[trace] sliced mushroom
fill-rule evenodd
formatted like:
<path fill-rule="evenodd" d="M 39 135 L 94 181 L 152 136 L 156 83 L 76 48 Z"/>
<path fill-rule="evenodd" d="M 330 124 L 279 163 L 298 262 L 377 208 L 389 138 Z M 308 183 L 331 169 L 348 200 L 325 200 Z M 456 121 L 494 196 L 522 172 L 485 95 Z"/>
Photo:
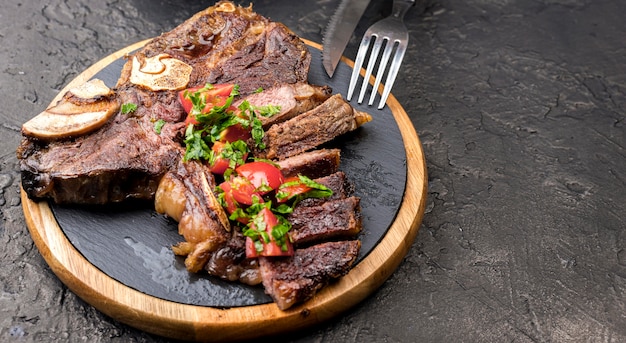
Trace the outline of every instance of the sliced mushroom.
<path fill-rule="evenodd" d="M 100 80 L 93 80 L 73 89 L 67 93 L 85 100 L 95 100 L 78 103 L 70 102 L 71 96 L 66 96 L 54 106 L 45 110 L 22 125 L 22 133 L 26 136 L 47 140 L 55 140 L 83 135 L 98 129 L 108 121 L 112 116 L 118 112 L 120 106 L 112 91 Z"/>
<path fill-rule="evenodd" d="M 108 87 L 105 84 L 102 80 L 98 79 L 93 79 L 77 87 L 70 89 L 69 92 L 75 96 L 82 99 L 96 99 L 102 97 L 108 97 L 112 96 L 114 92 Z"/>
<path fill-rule="evenodd" d="M 180 90 L 185 88 L 189 82 L 191 73 L 193 69 L 191 66 L 180 60 L 173 58 L 166 54 L 159 54 L 159 55 L 145 59 L 142 64 L 137 57 L 133 57 L 130 79 L 131 83 L 141 86 L 153 91 L 168 90 Z"/>

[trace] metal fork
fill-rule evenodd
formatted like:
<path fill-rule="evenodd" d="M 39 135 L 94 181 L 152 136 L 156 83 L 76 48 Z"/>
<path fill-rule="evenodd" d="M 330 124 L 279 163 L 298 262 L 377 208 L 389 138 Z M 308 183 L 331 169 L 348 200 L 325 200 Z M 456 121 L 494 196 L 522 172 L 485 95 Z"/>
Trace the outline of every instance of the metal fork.
<path fill-rule="evenodd" d="M 377 70 L 375 82 L 369 100 L 368 105 L 372 105 L 376 96 L 378 89 L 386 69 L 390 57 L 396 45 L 395 53 L 390 67 L 388 71 L 383 92 L 377 109 L 383 109 L 394 82 L 408 45 L 409 34 L 403 22 L 403 19 L 408 10 L 415 4 L 415 0 L 393 0 L 392 15 L 375 23 L 367 29 L 362 40 L 358 51 L 349 86 L 347 99 L 351 100 L 357 83 L 362 66 L 367 54 L 372 38 L 374 38 L 374 44 L 370 54 L 365 76 L 362 83 L 358 100 L 358 104 L 362 103 L 367 89 L 372 72 L 377 61 L 380 50 L 384 42 L 386 42 L 384 51 Z"/>

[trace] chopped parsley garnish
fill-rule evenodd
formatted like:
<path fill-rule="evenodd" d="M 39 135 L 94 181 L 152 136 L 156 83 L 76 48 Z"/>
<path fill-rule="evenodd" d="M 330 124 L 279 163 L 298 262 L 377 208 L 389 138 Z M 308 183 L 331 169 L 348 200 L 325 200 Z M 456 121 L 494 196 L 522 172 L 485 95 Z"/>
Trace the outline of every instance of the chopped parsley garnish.
<path fill-rule="evenodd" d="M 267 224 L 261 211 L 263 208 L 272 209 L 270 201 L 265 203 L 259 203 L 254 207 L 255 213 L 249 216 L 250 222 L 242 231 L 243 235 L 252 239 L 256 252 L 261 253 L 264 249 L 264 244 L 268 244 L 273 239 L 283 252 L 288 250 L 287 241 L 289 237 L 287 234 L 292 227 L 292 224 L 284 217 L 280 215 L 276 215 L 278 222 L 271 230 L 268 235 Z"/>
<path fill-rule="evenodd" d="M 158 119 L 154 124 L 154 130 L 157 134 L 161 134 L 162 129 L 166 122 L 166 121 L 162 119 Z"/>
<path fill-rule="evenodd" d="M 121 105 L 121 113 L 124 114 L 129 114 L 135 112 L 137 109 L 137 104 L 133 103 L 125 103 Z"/>
<path fill-rule="evenodd" d="M 260 149 L 266 149 L 263 140 L 265 133 L 259 116 L 268 117 L 280 112 L 280 106 L 273 105 L 261 106 L 253 106 L 247 101 L 243 101 L 235 111 L 232 106 L 235 96 L 239 96 L 239 86 L 235 85 L 229 96 L 222 106 L 213 106 L 207 112 L 207 100 L 203 92 L 213 89 L 213 85 L 209 84 L 195 92 L 185 92 L 184 97 L 190 100 L 192 104 L 189 116 L 194 118 L 198 124 L 189 126 L 185 136 L 186 152 L 184 160 L 199 159 L 209 160 L 210 152 L 210 145 L 220 139 L 222 132 L 231 126 L 238 124 L 250 131 L 254 147 Z"/>
<path fill-rule="evenodd" d="M 182 160 L 186 162 L 186 161 L 194 159 L 199 160 L 208 160 L 210 156 L 211 149 L 205 141 L 203 135 L 203 130 L 195 130 L 193 125 L 189 124 L 187 127 L 185 134 L 185 138 L 186 152 Z"/>
<path fill-rule="evenodd" d="M 238 140 L 233 142 L 228 142 L 224 144 L 222 149 L 218 155 L 215 151 L 211 150 L 210 155 L 208 161 L 212 166 L 219 157 L 229 160 L 229 168 L 234 169 L 237 165 L 241 165 L 245 163 L 245 158 L 247 153 L 249 153 L 249 149 L 246 143 L 242 140 Z"/>
<path fill-rule="evenodd" d="M 289 198 L 292 194 L 286 190 L 290 187 L 302 185 L 311 188 L 304 193 L 296 195 L 294 198 L 294 204 L 306 198 L 323 198 L 332 196 L 333 192 L 332 190 L 325 186 L 316 182 L 308 177 L 300 174 L 298 176 L 298 180 L 290 181 L 286 182 L 281 185 L 276 193 L 276 198 L 279 200 L 283 200 Z"/>

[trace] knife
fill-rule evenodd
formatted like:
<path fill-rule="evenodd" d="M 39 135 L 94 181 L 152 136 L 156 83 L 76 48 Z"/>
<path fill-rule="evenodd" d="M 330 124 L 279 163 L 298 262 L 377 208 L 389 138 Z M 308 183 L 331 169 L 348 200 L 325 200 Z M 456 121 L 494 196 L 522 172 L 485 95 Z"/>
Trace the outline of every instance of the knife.
<path fill-rule="evenodd" d="M 323 37 L 323 42 L 322 63 L 328 75 L 332 78 L 336 67 L 360 19 L 371 0 L 342 0 L 338 8 L 331 18 L 329 22 Z"/>

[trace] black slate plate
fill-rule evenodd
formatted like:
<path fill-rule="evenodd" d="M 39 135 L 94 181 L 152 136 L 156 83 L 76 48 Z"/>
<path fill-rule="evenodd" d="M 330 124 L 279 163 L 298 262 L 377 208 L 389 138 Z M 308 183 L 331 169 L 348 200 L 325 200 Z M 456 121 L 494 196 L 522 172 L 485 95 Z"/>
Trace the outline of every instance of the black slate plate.
<path fill-rule="evenodd" d="M 186 270 L 182 259 L 173 255 L 169 247 L 181 240 L 175 222 L 155 212 L 151 203 L 137 202 L 94 207 L 90 206 L 63 206 L 49 203 L 60 227 L 69 240 L 88 261 L 109 276 L 127 286 L 154 297 L 185 304 L 224 308 L 254 305 L 272 302 L 261 288 L 223 281 L 205 274 L 190 274 Z M 331 142 L 327 146 L 342 148 L 341 168 L 355 185 L 357 196 L 361 197 L 364 230 L 360 236 L 362 246 L 359 262 L 367 255 L 383 237 L 394 220 L 403 198 L 406 181 L 406 155 L 398 125 L 388 107 L 381 110 L 358 104 L 353 100 L 352 105 L 373 115 L 374 120 L 353 132 Z M 311 47 L 312 60 L 309 81 L 313 84 L 329 84 L 337 92 L 345 95 L 352 68 L 341 61 L 332 80 L 328 78 L 322 67 L 320 50 Z M 118 59 L 93 76 L 101 79 L 110 87 L 115 86 L 125 60 Z"/>

